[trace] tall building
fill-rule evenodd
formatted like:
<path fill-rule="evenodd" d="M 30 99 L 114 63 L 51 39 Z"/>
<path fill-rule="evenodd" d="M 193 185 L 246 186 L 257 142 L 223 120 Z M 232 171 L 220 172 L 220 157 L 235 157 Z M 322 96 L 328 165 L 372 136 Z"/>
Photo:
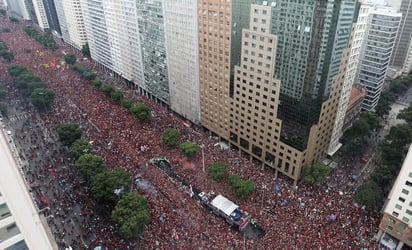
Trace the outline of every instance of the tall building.
<path fill-rule="evenodd" d="M 154 0 L 150 1 L 144 0 L 136 0 L 137 12 L 138 28 L 140 44 L 142 52 L 142 56 L 144 72 L 144 82 L 146 91 L 164 103 L 169 105 L 169 87 L 165 36 L 164 11 L 163 0 Z"/>
<path fill-rule="evenodd" d="M 303 167 L 311 164 L 324 156 L 328 148 L 335 119 L 346 67 L 344 63 L 349 55 L 348 44 L 355 11 L 355 1 L 287 1 L 256 1 L 251 10 L 251 22 L 248 32 L 261 32 L 243 37 L 241 65 L 235 69 L 234 93 L 230 115 L 230 143 L 268 166 L 296 180 L 300 177 Z M 276 45 L 274 48 L 274 38 L 267 44 L 268 34 L 276 36 Z M 276 53 L 272 55 L 271 49 L 276 49 Z"/>
<path fill-rule="evenodd" d="M 28 190 L 27 184 L 21 174 L 23 172 L 16 161 L 17 156 L 12 152 L 17 152 L 16 149 L 12 150 L 8 141 L 12 141 L 11 135 L 6 135 L 4 129 L 0 133 L 0 169 L 1 173 L 0 178 L 0 249 L 10 250 L 19 249 L 44 249 L 46 250 L 57 249 L 57 245 L 44 217 L 36 207 Z"/>
<path fill-rule="evenodd" d="M 343 130 L 346 119 L 345 118 L 351 95 L 352 87 L 356 79 L 357 70 L 359 62 L 359 57 L 360 55 L 362 42 L 364 37 L 364 33 L 366 29 L 369 12 L 370 5 L 368 5 L 357 3 L 355 15 L 356 23 L 353 24 L 352 29 L 349 48 L 351 48 L 348 62 L 346 64 L 346 72 L 344 80 L 344 84 L 342 90 L 337 113 L 329 147 L 328 152 L 329 155 L 332 155 L 338 151 L 342 144 L 339 141 L 343 134 Z"/>
<path fill-rule="evenodd" d="M 49 24 L 47 16 L 45 7 L 43 1 L 44 0 L 34 0 L 30 1 L 32 2 L 37 19 L 37 23 L 42 30 L 48 29 L 49 28 Z"/>
<path fill-rule="evenodd" d="M 79 50 L 87 43 L 87 39 L 86 30 L 84 23 L 83 14 L 81 6 L 81 0 L 73 0 L 71 1 L 55 1 L 56 6 L 56 10 L 61 29 L 62 39 L 67 43 Z"/>
<path fill-rule="evenodd" d="M 412 69 L 412 0 L 402 0 L 400 8 L 400 12 L 402 13 L 402 18 L 399 29 L 394 49 L 391 60 L 391 66 L 399 68 L 405 73 L 409 73 Z"/>
<path fill-rule="evenodd" d="M 55 0 L 43 0 L 44 9 L 45 11 L 49 29 L 53 32 L 53 34 L 59 37 L 61 36 L 61 31 L 59 22 L 58 18 L 55 4 Z M 34 3 L 35 0 L 33 0 Z"/>
<path fill-rule="evenodd" d="M 379 227 L 378 240 L 382 245 L 391 249 L 402 249 L 403 245 L 406 244 L 412 248 L 412 145 L 411 145 L 402 166 L 397 178 L 388 196 L 386 204 L 383 211 L 383 217 L 380 223 Z"/>
<path fill-rule="evenodd" d="M 12 13 L 13 13 L 19 16 L 25 20 L 31 20 L 30 14 L 26 4 L 26 1 L 24 0 L 6 0 L 8 10 Z"/>
<path fill-rule="evenodd" d="M 199 70 L 198 37 L 197 6 L 196 1 L 188 0 L 169 0 L 164 2 L 164 11 L 165 35 L 167 59 L 168 78 L 170 102 L 170 108 L 184 117 L 195 123 L 200 123 L 200 107 Z"/>
<path fill-rule="evenodd" d="M 134 83 L 142 93 L 145 88 L 145 84 L 143 72 L 142 55 L 139 37 L 139 30 L 136 9 L 136 0 L 121 1 L 99 0 L 95 1 L 81 0 L 81 6 L 83 14 L 88 42 L 92 59 L 96 61 L 101 66 L 115 73 L 116 75 Z"/>
<path fill-rule="evenodd" d="M 389 63 L 395 43 L 396 37 L 401 19 L 401 13 L 394 11 L 391 7 L 377 6 L 372 6 L 369 12 L 367 28 L 362 47 L 359 70 L 357 77 L 357 81 L 366 88 L 367 94 L 364 100 L 362 108 L 363 110 L 372 111 L 374 110 L 379 100 Z"/>

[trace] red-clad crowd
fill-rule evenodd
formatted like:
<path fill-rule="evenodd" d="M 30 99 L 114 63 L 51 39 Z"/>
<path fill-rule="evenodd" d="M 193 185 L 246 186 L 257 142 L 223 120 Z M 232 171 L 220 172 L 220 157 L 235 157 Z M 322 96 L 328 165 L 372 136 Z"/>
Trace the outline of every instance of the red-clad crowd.
<path fill-rule="evenodd" d="M 22 31 L 22 23 L 13 24 L 4 19 L 0 18 L 1 27 L 11 27 L 12 33 L 0 33 L 0 38 L 7 43 L 15 58 L 12 64 L 20 64 L 30 69 L 57 93 L 51 110 L 43 116 L 44 126 L 51 131 L 58 124 L 65 122 L 75 122 L 81 126 L 84 138 L 93 143 L 93 152 L 103 157 L 109 168 L 120 167 L 130 172 L 134 176 L 146 181 L 146 186 L 139 186 L 139 190 L 148 200 L 151 220 L 141 238 L 131 241 L 122 240 L 116 232 L 114 223 L 104 216 L 95 216 L 74 222 L 88 224 L 82 227 L 86 235 L 94 235 L 92 245 L 106 247 L 110 249 L 239 249 L 244 247 L 253 249 L 379 249 L 374 237 L 378 230 L 378 213 L 354 205 L 353 192 L 339 189 L 339 184 L 334 187 L 310 186 L 299 184 L 297 189 L 292 189 L 291 183 L 281 177 L 275 179 L 273 170 L 262 170 L 259 164 L 248 161 L 248 157 L 240 155 L 238 151 L 222 148 L 216 144 L 216 139 L 195 126 L 187 126 L 184 121 L 174 116 L 170 110 L 129 88 L 119 80 L 111 78 L 91 60 L 78 60 L 79 63 L 98 73 L 98 77 L 122 90 L 125 97 L 150 106 L 152 115 L 149 121 L 141 122 L 126 109 L 85 80 L 67 65 L 59 64 L 50 67 L 50 62 L 61 62 L 65 53 L 79 54 L 70 47 L 61 43 L 56 51 L 47 50 Z M 242 206 L 246 205 L 250 213 L 265 231 L 265 236 L 257 240 L 244 239 L 240 233 L 233 230 L 222 220 L 208 212 L 162 172 L 149 163 L 149 158 L 154 157 L 165 157 L 170 160 L 173 170 L 184 180 L 204 191 L 214 191 L 222 194 Z M 234 196 L 227 181 L 218 182 L 211 179 L 207 172 L 202 172 L 202 158 L 200 154 L 194 161 L 192 167 L 185 167 L 183 155 L 179 148 L 172 148 L 164 144 L 161 138 L 163 131 L 168 127 L 177 128 L 181 133 L 181 142 L 191 141 L 204 146 L 205 165 L 218 161 L 224 161 L 228 167 L 228 172 L 253 181 L 256 185 L 256 191 L 244 202 Z M 75 194 L 70 192 L 71 198 L 61 191 L 56 191 L 56 206 L 60 205 L 58 199 L 71 201 L 69 206 L 80 206 L 82 211 L 87 210 L 87 214 L 93 213 L 91 207 L 95 207 L 91 195 L 83 195 L 77 199 Z M 66 175 L 68 170 L 53 172 L 61 180 L 68 178 L 74 179 L 75 172 Z M 0 67 L 2 79 L 11 81 L 7 74 L 7 63 L 1 60 Z M 24 48 L 30 48 L 32 53 L 25 53 Z M 56 235 L 56 240 L 60 242 L 61 233 Z"/>

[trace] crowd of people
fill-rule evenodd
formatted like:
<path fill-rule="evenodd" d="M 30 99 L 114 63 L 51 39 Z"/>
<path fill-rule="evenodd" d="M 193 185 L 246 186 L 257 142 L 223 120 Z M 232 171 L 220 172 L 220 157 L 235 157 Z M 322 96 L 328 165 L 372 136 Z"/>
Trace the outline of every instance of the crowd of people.
<path fill-rule="evenodd" d="M 0 33 L 0 39 L 6 42 L 15 56 L 13 64 L 20 64 L 30 69 L 46 83 L 56 94 L 52 108 L 39 119 L 30 115 L 31 120 L 20 132 L 26 131 L 27 126 L 33 129 L 32 139 L 22 134 L 15 136 L 23 143 L 42 146 L 25 150 L 20 154 L 30 162 L 27 167 L 27 182 L 38 183 L 49 203 L 48 222 L 60 246 L 78 248 L 100 246 L 110 249 L 238 249 L 242 247 L 255 249 L 378 249 L 374 236 L 378 230 L 379 219 L 376 212 L 355 205 L 352 191 L 341 190 L 339 185 L 325 187 L 300 184 L 296 190 L 290 182 L 282 177 L 275 178 L 272 169 L 261 170 L 260 164 L 252 162 L 236 150 L 222 148 L 217 143 L 216 139 L 201 129 L 178 118 L 168 109 L 122 84 L 121 80 L 110 77 L 90 59 L 77 61 L 97 73 L 99 78 L 121 90 L 126 98 L 148 105 L 152 109 L 149 121 L 141 122 L 125 108 L 85 80 L 67 65 L 61 64 L 57 67 L 44 66 L 53 61 L 61 62 L 65 53 L 79 55 L 77 51 L 62 43 L 56 51 L 47 50 L 23 32 L 21 23 L 10 23 L 4 18 L 0 18 L 1 27 L 10 27 L 11 33 Z M 134 186 L 148 199 L 151 220 L 142 236 L 135 240 L 124 240 L 117 234 L 115 225 L 106 211 L 95 204 L 93 198 L 84 185 L 65 149 L 57 145 L 54 126 L 66 122 L 78 123 L 83 130 L 83 138 L 93 143 L 93 153 L 103 157 L 109 169 L 120 167 L 130 172 L 134 178 L 144 180 L 146 184 Z M 264 237 L 257 240 L 244 239 L 240 233 L 233 230 L 224 221 L 205 210 L 164 173 L 149 162 L 151 157 L 165 157 L 169 159 L 174 172 L 187 182 L 202 190 L 220 193 L 242 206 L 247 206 L 248 211 L 265 231 Z M 185 159 L 179 148 L 170 147 L 162 142 L 162 132 L 172 126 L 181 132 L 180 142 L 190 141 L 202 146 L 206 166 L 217 161 L 225 161 L 229 174 L 236 174 L 255 183 L 256 190 L 247 200 L 239 200 L 233 194 L 227 181 L 218 182 L 211 179 L 207 172 L 202 172 L 202 155 L 192 160 Z M 1 60 L 2 82 L 8 83 L 12 89 L 12 79 L 6 75 L 9 64 Z M 184 161 L 190 161 L 192 167 L 185 167 Z M 49 139 L 42 131 L 48 131 Z M 45 155 L 38 152 L 50 152 Z M 27 53 L 27 47 L 32 53 Z"/>

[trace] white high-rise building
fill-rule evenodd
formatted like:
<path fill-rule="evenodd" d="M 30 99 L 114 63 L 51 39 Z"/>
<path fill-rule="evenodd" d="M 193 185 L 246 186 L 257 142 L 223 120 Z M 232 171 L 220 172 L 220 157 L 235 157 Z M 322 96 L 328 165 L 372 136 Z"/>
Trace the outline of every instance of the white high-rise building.
<path fill-rule="evenodd" d="M 81 6 L 80 0 L 74 0 L 70 1 L 55 1 L 56 9 L 60 25 L 63 40 L 74 47 L 79 50 L 87 43 L 87 38 L 86 33 Z"/>
<path fill-rule="evenodd" d="M 342 145 L 339 141 L 343 134 L 343 125 L 351 91 L 356 78 L 357 69 L 359 64 L 359 60 L 361 49 L 362 43 L 368 20 L 369 12 L 371 5 L 365 4 L 361 4 L 359 8 L 358 17 L 356 22 L 352 28 L 351 38 L 350 43 L 350 55 L 347 64 L 346 72 L 344 81 L 344 85 L 343 85 L 337 113 L 329 147 L 328 152 L 329 155 L 333 155 Z"/>
<path fill-rule="evenodd" d="M 367 26 L 361 52 L 360 65 L 358 69 L 357 81 L 366 88 L 367 94 L 362 105 L 362 110 L 373 111 L 378 103 L 391 57 L 402 14 L 395 11 L 390 7 L 382 6 L 371 6 L 369 13 Z"/>
<path fill-rule="evenodd" d="M 25 20 L 30 20 L 31 18 L 26 4 L 24 0 L 6 0 L 6 5 L 9 11 L 18 15 Z"/>
<path fill-rule="evenodd" d="M 94 1 L 82 0 L 81 3 L 89 46 L 92 59 L 104 67 L 114 72 L 119 76 L 129 81 L 133 82 L 139 87 L 144 89 L 144 80 L 142 58 L 139 38 L 137 17 L 136 12 L 136 0 L 119 1 L 101 0 Z"/>
<path fill-rule="evenodd" d="M 165 29 L 169 84 L 170 98 L 170 108 L 195 123 L 200 122 L 199 72 L 198 53 L 197 13 L 197 6 L 196 1 L 188 0 L 169 0 L 164 2 L 165 16 L 164 21 L 165 25 Z"/>
<path fill-rule="evenodd" d="M 45 8 L 42 0 L 32 0 L 33 5 L 34 9 L 37 19 L 39 27 L 44 30 L 49 28 L 49 25 L 47 17 Z"/>

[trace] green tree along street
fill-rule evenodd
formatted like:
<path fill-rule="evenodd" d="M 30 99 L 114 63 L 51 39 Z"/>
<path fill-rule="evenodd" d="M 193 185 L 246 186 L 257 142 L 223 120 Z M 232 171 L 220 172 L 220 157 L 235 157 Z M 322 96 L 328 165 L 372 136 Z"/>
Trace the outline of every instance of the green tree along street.
<path fill-rule="evenodd" d="M 7 15 L 7 11 L 4 9 L 0 9 L 0 15 L 4 17 Z"/>
<path fill-rule="evenodd" d="M 27 69 L 27 68 L 21 65 L 16 64 L 14 65 L 10 65 L 8 68 L 8 74 L 11 76 L 16 77 L 24 73 L 31 73 L 32 75 L 32 71 Z"/>
<path fill-rule="evenodd" d="M 123 98 L 123 94 L 122 92 L 118 90 L 113 90 L 115 91 L 110 92 L 110 98 L 116 101 L 121 101 Z"/>
<path fill-rule="evenodd" d="M 200 150 L 199 146 L 194 143 L 190 142 L 185 142 L 181 144 L 180 143 L 180 148 L 185 156 L 191 158 L 196 157 Z"/>
<path fill-rule="evenodd" d="M 241 198 L 243 200 L 247 198 L 255 189 L 255 185 L 253 181 L 247 180 L 243 180 L 237 175 L 232 175 L 230 176 L 229 177 L 229 184 L 237 197 Z"/>
<path fill-rule="evenodd" d="M 8 62 L 10 62 L 14 59 L 14 55 L 9 49 L 7 45 L 4 41 L 0 40 L 0 57 L 1 57 Z M 3 31 L 4 33 L 4 28 Z"/>
<path fill-rule="evenodd" d="M 357 202 L 363 205 L 377 209 L 382 205 L 383 198 L 383 194 L 381 188 L 375 182 L 371 181 L 368 182 L 364 184 L 365 185 L 360 186 L 354 198 Z"/>
<path fill-rule="evenodd" d="M 387 165 L 378 165 L 372 173 L 371 176 L 372 181 L 382 188 L 385 193 L 389 191 L 389 185 L 391 184 L 392 180 L 395 176 L 396 173 L 393 171 L 396 170 L 392 168 Z"/>
<path fill-rule="evenodd" d="M 90 181 L 94 176 L 105 171 L 106 170 L 106 166 L 103 160 L 100 156 L 98 156 L 91 154 L 83 154 L 85 155 L 81 155 L 75 163 L 76 167 L 79 171 L 86 179 Z"/>
<path fill-rule="evenodd" d="M 110 85 L 106 84 L 102 84 L 104 85 L 101 85 L 100 90 L 105 93 L 105 94 L 110 95 L 110 93 L 114 91 L 114 88 Z"/>
<path fill-rule="evenodd" d="M 138 104 L 134 104 L 130 109 L 131 113 L 132 113 L 137 116 L 140 121 L 145 121 L 149 119 L 150 117 L 150 108 L 142 103 L 136 103 Z"/>
<path fill-rule="evenodd" d="M 18 23 L 19 21 L 19 19 L 15 17 L 9 17 L 9 20 L 14 23 Z"/>
<path fill-rule="evenodd" d="M 225 178 L 227 173 L 227 168 L 224 162 L 216 162 L 209 165 L 208 171 L 211 175 L 211 177 L 215 180 L 221 180 Z"/>
<path fill-rule="evenodd" d="M 401 110 L 397 116 L 398 119 L 402 119 L 405 120 L 406 123 L 410 125 L 408 126 L 412 126 L 412 105 L 409 106 L 409 107 L 402 110 Z"/>
<path fill-rule="evenodd" d="M 130 109 L 133 104 L 133 101 L 128 99 L 123 99 L 121 102 L 121 104 L 124 108 L 129 109 Z"/>
<path fill-rule="evenodd" d="M 71 54 L 66 54 L 65 56 L 64 54 L 64 59 L 65 63 L 69 64 L 70 65 L 74 65 L 76 63 L 76 59 L 75 55 Z"/>
<path fill-rule="evenodd" d="M 83 45 L 81 50 L 82 54 L 86 56 L 90 56 L 90 52 L 88 43 L 84 44 L 86 45 Z"/>
<path fill-rule="evenodd" d="M 95 80 L 91 80 L 91 84 L 96 87 L 99 88 L 102 86 L 103 82 L 99 79 L 93 79 Z"/>
<path fill-rule="evenodd" d="M 162 139 L 167 145 L 172 146 L 176 146 L 178 141 L 180 137 L 180 134 L 178 130 L 174 128 L 166 128 L 163 133 L 162 135 Z"/>
<path fill-rule="evenodd" d="M 70 147 L 74 141 L 81 138 L 82 132 L 82 131 L 77 124 L 71 123 L 64 123 L 56 126 L 56 131 L 59 137 L 59 141 L 64 145 Z"/>
<path fill-rule="evenodd" d="M 144 233 L 145 226 L 150 220 L 150 216 L 147 210 L 147 200 L 143 196 L 136 192 L 132 192 L 125 195 L 120 199 L 112 212 L 112 220 L 117 223 L 118 229 L 119 234 L 123 237 L 127 239 L 131 239 L 139 236 Z"/>
<path fill-rule="evenodd" d="M 47 88 L 37 88 L 31 93 L 30 97 L 31 103 L 41 111 L 44 111 L 50 108 L 55 96 L 55 93 L 51 90 Z"/>
<path fill-rule="evenodd" d="M 131 174 L 119 168 L 117 168 L 110 171 L 104 171 L 96 175 L 92 178 L 91 187 L 91 191 L 95 199 L 100 203 L 109 205 L 114 206 L 119 199 L 121 195 L 125 193 L 129 193 L 132 180 Z"/>
<path fill-rule="evenodd" d="M 304 179 L 305 183 L 310 184 L 315 184 L 320 183 L 323 178 L 329 175 L 330 171 L 330 170 L 329 166 L 319 162 L 317 162 L 305 169 L 305 177 Z"/>
<path fill-rule="evenodd" d="M 79 157 L 85 154 L 89 154 L 90 153 L 92 149 L 92 145 L 88 142 L 84 140 L 80 139 L 77 139 L 77 140 L 73 142 L 71 146 L 70 145 L 69 153 L 73 158 L 77 160 Z"/>
<path fill-rule="evenodd" d="M 38 42 L 43 45 L 46 49 L 56 50 L 58 48 L 53 38 L 51 31 L 48 29 L 46 29 L 43 33 L 39 33 L 33 26 L 27 25 L 23 27 L 23 29 L 26 33 L 27 34 L 33 38 Z"/>

